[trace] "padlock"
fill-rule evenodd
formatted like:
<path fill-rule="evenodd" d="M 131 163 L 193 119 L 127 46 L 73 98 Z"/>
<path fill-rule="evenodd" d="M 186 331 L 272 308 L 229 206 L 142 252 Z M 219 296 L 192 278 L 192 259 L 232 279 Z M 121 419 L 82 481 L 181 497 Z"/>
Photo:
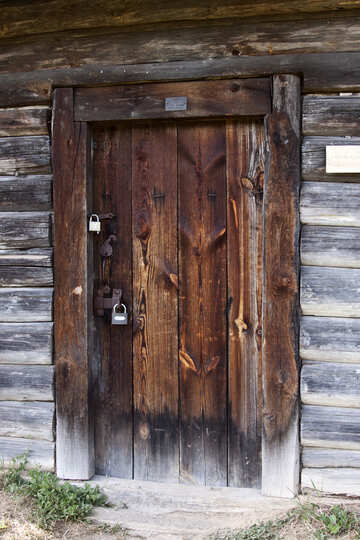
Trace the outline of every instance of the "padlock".
<path fill-rule="evenodd" d="M 115 304 L 112 311 L 112 325 L 127 325 L 128 323 L 128 315 L 126 307 L 123 303 L 121 304 Z M 119 312 L 117 310 L 119 307 L 123 309 L 123 311 Z"/>
<path fill-rule="evenodd" d="M 101 224 L 99 216 L 97 214 L 93 214 L 90 216 L 89 223 L 89 231 L 92 232 L 96 232 L 98 235 L 100 232 L 101 228 Z"/>

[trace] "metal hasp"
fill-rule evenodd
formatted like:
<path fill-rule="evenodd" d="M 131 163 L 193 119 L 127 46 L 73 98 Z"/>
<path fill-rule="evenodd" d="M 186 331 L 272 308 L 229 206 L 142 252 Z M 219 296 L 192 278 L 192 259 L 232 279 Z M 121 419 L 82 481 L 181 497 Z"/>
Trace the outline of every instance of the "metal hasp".
<path fill-rule="evenodd" d="M 112 289 L 112 295 L 108 296 L 110 292 L 110 288 L 106 286 L 100 288 L 95 291 L 94 300 L 94 315 L 97 317 L 104 317 L 107 310 L 110 316 L 110 312 L 115 306 L 120 304 L 122 295 L 122 289 Z"/>

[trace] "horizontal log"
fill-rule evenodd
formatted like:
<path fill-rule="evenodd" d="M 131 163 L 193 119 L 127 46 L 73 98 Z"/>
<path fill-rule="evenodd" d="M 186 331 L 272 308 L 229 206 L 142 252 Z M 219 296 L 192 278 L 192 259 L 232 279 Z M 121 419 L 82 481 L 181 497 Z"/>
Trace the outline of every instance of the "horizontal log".
<path fill-rule="evenodd" d="M 4 137 L 0 138 L 0 175 L 21 175 L 41 173 L 46 174 L 51 173 L 50 160 L 49 136 L 25 136 L 23 137 Z"/>
<path fill-rule="evenodd" d="M 360 269 L 317 267 L 303 266 L 301 272 L 301 291 L 300 298 L 302 313 L 305 315 L 313 315 L 329 317 L 360 317 L 360 295 L 359 291 L 360 273 Z"/>
<path fill-rule="evenodd" d="M 53 335 L 53 323 L 9 323 L 11 324 L 0 323 L 0 364 L 52 364 Z"/>
<path fill-rule="evenodd" d="M 54 366 L 37 366 L 20 365 L 14 366 L 0 365 L 0 401 L 52 401 L 54 397 L 53 390 Z"/>
<path fill-rule="evenodd" d="M 53 272 L 52 268 L 46 267 L 26 267 L 22 266 L 18 267 L 0 266 L 0 287 L 51 287 L 53 284 Z"/>
<path fill-rule="evenodd" d="M 301 234 L 301 264 L 309 266 L 318 266 L 360 268 L 360 238 L 359 229 L 355 227 L 337 227 L 315 226 L 303 226 Z"/>
<path fill-rule="evenodd" d="M 360 451 L 325 448 L 305 447 L 302 452 L 302 461 L 303 467 L 317 468 L 336 467 L 336 468 L 343 467 L 354 467 L 360 468 Z"/>
<path fill-rule="evenodd" d="M 12 460 L 27 453 L 27 468 L 36 467 L 40 466 L 42 470 L 53 471 L 54 469 L 54 462 L 55 444 L 51 442 L 42 440 L 40 441 L 28 439 L 12 437 L 0 437 L 0 462 L 6 467 L 12 464 Z"/>
<path fill-rule="evenodd" d="M 303 100 L 303 134 L 315 136 L 327 136 L 331 133 L 331 136 L 359 136 L 360 120 L 359 114 L 360 100 L 360 96 L 305 96 Z"/>
<path fill-rule="evenodd" d="M 51 267 L 53 263 L 53 248 L 34 248 L 32 249 L 4 250 L 0 250 L 0 266 L 12 266 Z"/>
<path fill-rule="evenodd" d="M 13 136 L 42 135 L 49 135 L 48 122 L 50 114 L 50 108 L 42 106 L 42 107 L 10 108 L 4 109 L 0 109 L 0 137 Z"/>
<path fill-rule="evenodd" d="M 314 489 L 331 494 L 341 494 L 351 496 L 360 496 L 360 471 L 353 468 L 346 469 L 342 468 L 338 469 L 328 469 L 306 468 L 302 470 L 301 481 L 302 488 L 307 488 Z"/>
<path fill-rule="evenodd" d="M 17 248 L 24 248 L 47 247 L 51 246 L 51 229 L 50 225 L 51 219 L 48 212 L 0 212 L 0 249 Z"/>
<path fill-rule="evenodd" d="M 304 405 L 302 408 L 301 431 L 301 440 L 303 446 L 321 447 L 336 448 L 352 450 L 360 450 L 360 414 L 359 409 Z"/>
<path fill-rule="evenodd" d="M 52 205 L 52 176 L 48 175 L 32 175 L 30 176 L 0 176 L 0 211 L 20 211 L 43 210 L 50 210 Z"/>
<path fill-rule="evenodd" d="M 360 145 L 360 137 L 342 138 L 344 137 L 327 136 L 317 137 L 309 136 L 304 138 L 302 148 L 302 176 L 305 181 L 357 182 L 360 181 L 360 174 L 348 173 L 326 173 L 326 146 Z M 328 131 L 329 135 L 332 132 Z"/>
<path fill-rule="evenodd" d="M 53 288 L 5 288 L 0 290 L 0 322 L 47 322 L 52 320 L 52 306 Z"/>
<path fill-rule="evenodd" d="M 300 216 L 302 224 L 319 225 L 343 226 L 360 227 L 360 184 L 352 183 L 343 184 L 339 183 L 319 182 L 304 182 L 301 187 L 300 206 Z"/>
<path fill-rule="evenodd" d="M 15 437 L 53 441 L 54 440 L 53 433 L 54 403 L 46 402 L 32 402 L 0 401 L 0 437 Z"/>
<path fill-rule="evenodd" d="M 301 318 L 300 331 L 300 353 L 302 360 L 335 362 L 343 362 L 360 363 L 360 319 L 319 317 L 310 317 L 306 316 Z"/>
<path fill-rule="evenodd" d="M 321 362 L 317 363 L 308 363 L 303 366 L 301 373 L 301 399 L 304 404 L 317 405 L 360 408 L 360 364 L 351 364 Z M 360 420 L 360 410 L 359 412 L 359 422 Z"/>

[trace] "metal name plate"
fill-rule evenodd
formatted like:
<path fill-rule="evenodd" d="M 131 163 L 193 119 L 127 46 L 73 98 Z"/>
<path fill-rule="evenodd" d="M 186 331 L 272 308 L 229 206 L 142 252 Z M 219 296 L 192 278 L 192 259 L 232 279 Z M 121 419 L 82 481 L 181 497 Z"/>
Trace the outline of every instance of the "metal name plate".
<path fill-rule="evenodd" d="M 360 173 L 360 146 L 351 145 L 343 146 L 326 146 L 326 173 Z"/>
<path fill-rule="evenodd" d="M 187 97 L 183 96 L 178 96 L 180 97 L 169 97 L 165 98 L 165 111 L 180 111 L 187 110 Z"/>

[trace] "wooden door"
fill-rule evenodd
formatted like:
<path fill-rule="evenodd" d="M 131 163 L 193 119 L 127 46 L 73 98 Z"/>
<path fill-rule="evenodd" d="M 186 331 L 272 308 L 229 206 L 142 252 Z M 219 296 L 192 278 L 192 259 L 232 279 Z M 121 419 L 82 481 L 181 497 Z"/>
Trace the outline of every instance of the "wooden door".
<path fill-rule="evenodd" d="M 263 119 L 177 120 L 125 122 L 96 126 L 93 131 L 93 208 L 98 212 L 115 214 L 116 237 L 110 262 L 101 260 L 100 247 L 114 229 L 105 224 L 100 235 L 93 239 L 96 283 L 103 279 L 113 287 L 123 289 L 123 300 L 129 311 L 129 325 L 112 326 L 102 318 L 96 318 L 96 357 L 93 389 L 96 467 L 97 473 L 128 478 L 213 485 L 259 487 L 261 474 L 261 383 L 262 225 L 262 197 L 264 162 Z"/>

